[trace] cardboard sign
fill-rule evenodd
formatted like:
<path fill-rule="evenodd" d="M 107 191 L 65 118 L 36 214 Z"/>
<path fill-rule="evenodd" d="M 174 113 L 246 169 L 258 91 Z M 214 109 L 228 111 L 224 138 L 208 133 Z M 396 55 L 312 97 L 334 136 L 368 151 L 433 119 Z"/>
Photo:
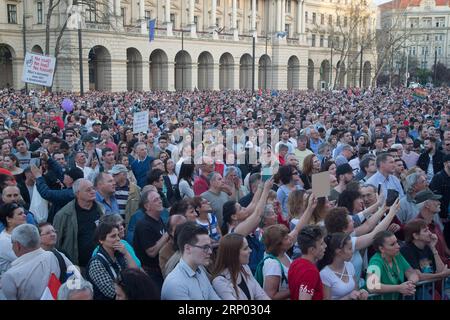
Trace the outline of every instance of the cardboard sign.
<path fill-rule="evenodd" d="M 328 197 L 330 194 L 331 187 L 330 182 L 330 175 L 328 171 L 327 172 L 323 172 L 315 174 L 312 175 L 312 191 L 315 195 L 317 198 L 324 197 Z"/>
<path fill-rule="evenodd" d="M 133 133 L 147 133 L 147 132 L 149 128 L 149 112 L 147 111 L 144 111 L 140 112 L 134 113 L 133 120 Z"/>
<path fill-rule="evenodd" d="M 27 52 L 24 62 L 22 80 L 23 82 L 35 84 L 50 87 L 52 86 L 53 80 L 54 71 L 56 59 L 51 56 L 45 56 L 37 54 Z"/>

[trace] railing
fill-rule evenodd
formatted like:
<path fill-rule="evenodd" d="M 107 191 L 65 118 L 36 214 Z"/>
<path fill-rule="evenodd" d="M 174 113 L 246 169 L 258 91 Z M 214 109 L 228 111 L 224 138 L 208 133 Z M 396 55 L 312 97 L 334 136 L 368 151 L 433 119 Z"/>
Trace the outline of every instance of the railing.
<path fill-rule="evenodd" d="M 411 296 L 402 296 L 402 300 L 450 300 L 450 279 L 448 276 L 447 278 L 434 280 L 424 281 L 418 282 L 416 285 L 416 291 L 415 295 Z M 383 300 L 383 294 L 370 294 L 367 300 Z M 437 295 L 438 292 L 437 288 L 441 289 L 439 295 Z M 447 284 L 448 288 L 445 288 Z M 437 285 L 440 284 L 440 286 Z"/>

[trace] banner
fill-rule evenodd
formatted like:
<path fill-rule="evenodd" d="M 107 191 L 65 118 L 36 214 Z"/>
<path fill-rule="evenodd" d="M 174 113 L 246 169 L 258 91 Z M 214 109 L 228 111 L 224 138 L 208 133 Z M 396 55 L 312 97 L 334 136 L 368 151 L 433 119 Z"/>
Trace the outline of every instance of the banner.
<path fill-rule="evenodd" d="M 45 56 L 37 54 L 27 52 L 24 62 L 23 71 L 22 81 L 28 83 L 51 87 L 53 82 L 54 71 L 56 59 L 51 56 Z"/>
<path fill-rule="evenodd" d="M 134 113 L 133 120 L 133 133 L 147 133 L 149 126 L 149 112 L 147 111 L 144 111 L 140 112 Z"/>

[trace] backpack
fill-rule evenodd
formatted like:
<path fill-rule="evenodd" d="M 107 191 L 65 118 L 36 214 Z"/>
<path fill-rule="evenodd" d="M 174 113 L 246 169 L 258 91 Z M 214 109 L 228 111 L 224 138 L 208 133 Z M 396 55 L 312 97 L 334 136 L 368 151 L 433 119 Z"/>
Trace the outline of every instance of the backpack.
<path fill-rule="evenodd" d="M 283 266 L 278 258 L 270 254 L 267 254 L 262 261 L 260 261 L 256 268 L 255 274 L 254 276 L 257 281 L 260 285 L 262 288 L 263 286 L 264 281 L 263 268 L 264 264 L 267 259 L 274 259 L 279 263 L 281 270 L 281 284 L 283 281 L 287 282 L 287 278 L 286 278 Z"/>

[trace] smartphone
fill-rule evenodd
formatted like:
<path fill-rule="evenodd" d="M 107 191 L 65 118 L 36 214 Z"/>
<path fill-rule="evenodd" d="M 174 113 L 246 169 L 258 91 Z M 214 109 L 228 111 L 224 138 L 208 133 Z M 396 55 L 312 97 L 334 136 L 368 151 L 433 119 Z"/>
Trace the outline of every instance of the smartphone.
<path fill-rule="evenodd" d="M 262 169 L 262 181 L 264 182 L 268 180 L 272 177 L 273 173 L 273 172 L 272 168 L 268 167 L 266 167 Z"/>
<path fill-rule="evenodd" d="M 398 197 L 399 196 L 399 192 L 393 189 L 388 189 L 387 192 L 386 202 L 386 206 L 390 207 L 391 206 L 392 206 Z"/>
<path fill-rule="evenodd" d="M 378 192 L 377 190 L 378 195 L 380 195 L 381 189 L 381 184 L 379 184 L 378 187 Z"/>

